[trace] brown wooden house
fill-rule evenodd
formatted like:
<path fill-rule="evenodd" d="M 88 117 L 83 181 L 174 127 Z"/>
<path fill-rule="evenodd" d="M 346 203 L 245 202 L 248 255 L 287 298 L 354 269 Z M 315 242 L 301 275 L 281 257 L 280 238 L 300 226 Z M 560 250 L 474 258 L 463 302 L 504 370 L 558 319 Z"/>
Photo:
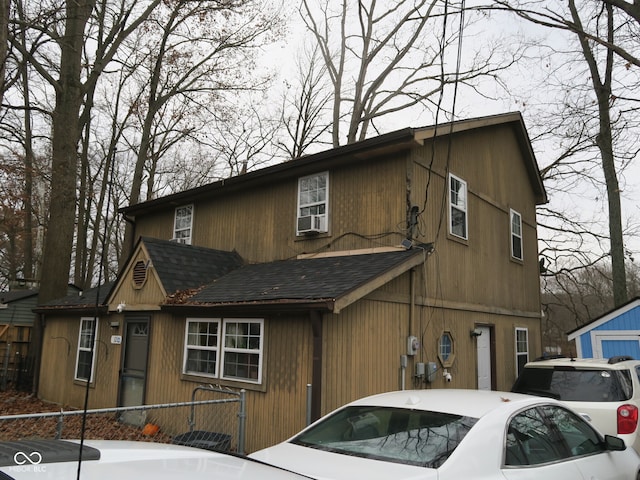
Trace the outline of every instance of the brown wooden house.
<path fill-rule="evenodd" d="M 548 201 L 523 121 L 518 112 L 423 128 L 408 128 L 122 209 L 123 218 L 134 225 L 137 239 L 127 264 L 100 304 L 93 372 L 84 339 L 93 319 L 89 307 L 63 301 L 40 308 L 46 322 L 39 394 L 44 400 L 81 405 L 86 379 L 91 379 L 90 407 L 185 401 L 198 384 L 213 384 L 247 390 L 247 448 L 250 452 L 282 440 L 306 425 L 307 385 L 311 384 L 311 411 L 314 418 L 358 397 L 401 388 L 461 388 L 510 389 L 521 364 L 541 353 L 539 270 L 535 207 Z M 121 335 L 122 343 L 111 343 L 112 335 Z"/>

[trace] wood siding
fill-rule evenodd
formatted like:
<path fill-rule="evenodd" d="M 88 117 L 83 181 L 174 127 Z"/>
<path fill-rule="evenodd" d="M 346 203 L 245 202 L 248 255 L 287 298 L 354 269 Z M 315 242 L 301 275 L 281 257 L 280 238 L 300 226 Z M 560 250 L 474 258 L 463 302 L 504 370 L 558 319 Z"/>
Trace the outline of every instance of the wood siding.
<path fill-rule="evenodd" d="M 413 248 L 424 248 L 424 265 L 400 276 L 337 313 L 322 315 L 321 414 L 327 413 L 349 401 L 365 395 L 399 389 L 404 381 L 406 388 L 477 388 L 476 339 L 469 334 L 476 326 L 490 326 L 493 337 L 493 386 L 508 391 L 516 377 L 515 328 L 528 328 L 530 358 L 541 354 L 540 301 L 535 208 L 535 196 L 512 126 L 502 125 L 455 134 L 450 142 L 446 137 L 387 157 L 370 158 L 366 163 L 344 163 L 330 170 L 329 233 L 312 236 L 296 236 L 297 178 L 275 180 L 267 186 L 215 197 L 194 203 L 192 244 L 239 253 L 248 262 L 264 262 L 292 258 L 303 253 L 322 253 L 398 245 L 407 236 L 407 218 L 412 205 L 420 212 Z M 286 439 L 304 426 L 307 400 L 306 386 L 313 383 L 313 335 L 309 313 L 265 316 L 264 383 L 258 387 L 206 378 L 196 379 L 182 375 L 185 319 L 159 310 L 165 294 L 151 268 L 144 288 L 132 288 L 131 266 L 147 258 L 144 249 L 138 250 L 123 273 L 111 298 L 109 321 L 120 321 L 120 330 L 111 333 L 107 319 L 101 319 L 97 382 L 92 392 L 91 406 L 116 405 L 121 357 L 120 347 L 109 343 L 109 334 L 120 333 L 127 312 L 147 312 L 151 317 L 146 403 L 188 401 L 196 385 L 212 383 L 247 389 L 247 426 L 246 449 L 248 453 Z M 77 406 L 81 404 L 83 389 L 73 381 L 79 319 L 48 316 L 40 391 L 43 398 Z M 461 241 L 448 235 L 447 172 L 468 182 L 468 241 Z M 136 235 L 167 239 L 173 236 L 174 208 L 136 218 Z M 523 262 L 510 257 L 510 208 L 523 215 Z M 442 332 L 449 332 L 453 340 L 455 359 L 448 368 L 453 380 L 445 383 L 437 347 Z M 432 383 L 414 377 L 416 362 L 434 362 L 439 366 Z M 409 358 L 406 372 L 401 369 L 400 356 L 407 354 L 407 336 L 414 335 L 421 341 L 418 354 Z M 114 312 L 120 301 L 128 305 L 123 316 Z M 171 427 L 178 431 L 185 426 L 182 417 Z"/>

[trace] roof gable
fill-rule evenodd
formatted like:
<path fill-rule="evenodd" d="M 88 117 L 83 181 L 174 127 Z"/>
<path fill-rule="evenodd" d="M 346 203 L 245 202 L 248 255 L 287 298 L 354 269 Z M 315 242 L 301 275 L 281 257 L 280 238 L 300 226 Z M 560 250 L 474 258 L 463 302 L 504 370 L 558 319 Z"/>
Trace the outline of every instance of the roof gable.
<path fill-rule="evenodd" d="M 626 320 L 626 317 L 634 313 L 639 313 L 633 317 L 640 318 L 640 297 L 631 300 L 625 304 L 615 309 L 568 333 L 568 340 L 572 340 L 584 334 L 601 327 L 608 323 L 619 319 Z M 640 321 L 637 321 L 637 325 L 635 329 L 640 330 Z"/>

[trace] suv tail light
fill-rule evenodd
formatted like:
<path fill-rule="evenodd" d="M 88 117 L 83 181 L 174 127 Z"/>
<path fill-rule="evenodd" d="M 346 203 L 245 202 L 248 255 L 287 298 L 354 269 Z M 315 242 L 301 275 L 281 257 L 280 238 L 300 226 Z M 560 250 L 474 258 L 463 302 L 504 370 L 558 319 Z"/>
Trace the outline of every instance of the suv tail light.
<path fill-rule="evenodd" d="M 638 422 L 638 408 L 634 405 L 626 404 L 619 407 L 617 411 L 617 430 L 618 434 L 630 434 L 635 432 Z"/>

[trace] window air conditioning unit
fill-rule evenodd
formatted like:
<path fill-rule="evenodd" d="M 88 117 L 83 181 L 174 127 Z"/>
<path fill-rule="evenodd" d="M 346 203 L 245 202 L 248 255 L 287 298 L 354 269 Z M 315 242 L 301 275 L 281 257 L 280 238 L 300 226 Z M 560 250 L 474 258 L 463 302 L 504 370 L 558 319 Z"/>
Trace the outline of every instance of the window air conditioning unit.
<path fill-rule="evenodd" d="M 186 238 L 171 238 L 170 241 L 183 244 L 187 244 L 187 242 Z"/>
<path fill-rule="evenodd" d="M 309 215 L 307 216 L 303 216 L 298 218 L 298 233 L 313 233 L 326 232 L 326 215 Z"/>

